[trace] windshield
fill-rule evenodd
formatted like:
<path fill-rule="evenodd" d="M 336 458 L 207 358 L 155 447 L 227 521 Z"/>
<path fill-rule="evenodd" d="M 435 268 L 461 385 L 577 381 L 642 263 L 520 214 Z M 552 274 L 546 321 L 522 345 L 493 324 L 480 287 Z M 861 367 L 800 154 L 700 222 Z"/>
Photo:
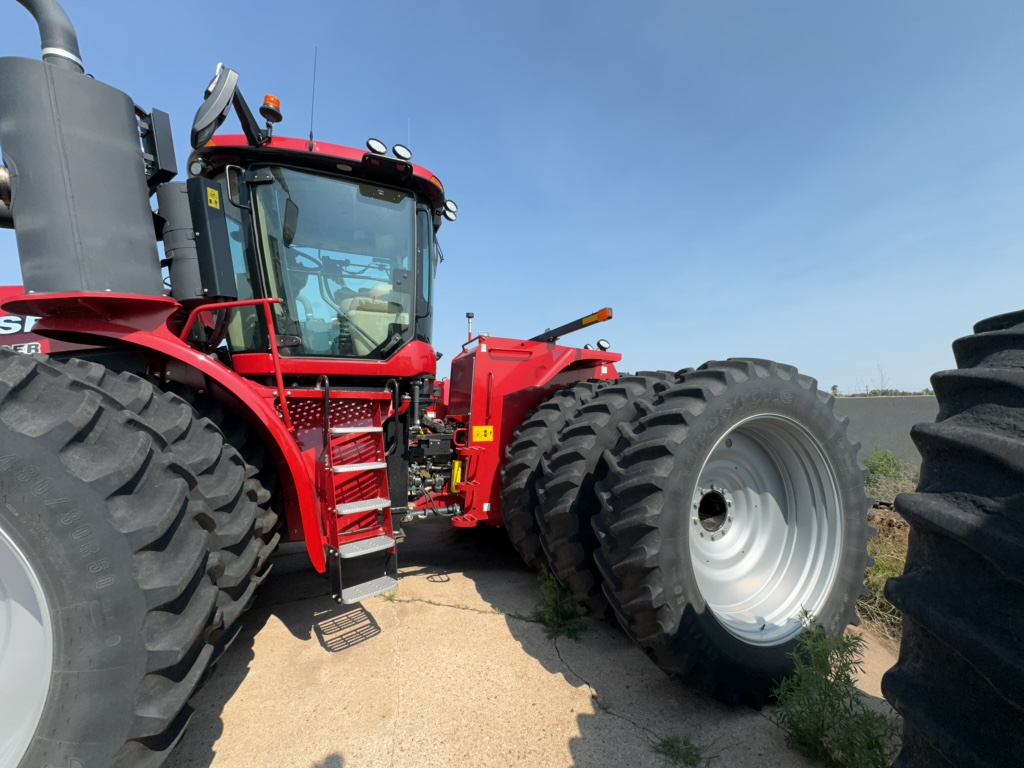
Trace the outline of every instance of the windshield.
<path fill-rule="evenodd" d="M 412 338 L 417 288 L 414 257 L 425 250 L 417 247 L 416 200 L 413 193 L 375 184 L 348 181 L 277 167 L 258 171 L 256 183 L 251 184 L 260 262 L 256 288 L 261 295 L 282 298 L 274 308 L 277 339 L 282 354 L 292 356 L 386 358 Z M 241 316 L 231 337 L 232 346 L 239 349 L 265 349 L 255 322 L 245 323 Z"/>

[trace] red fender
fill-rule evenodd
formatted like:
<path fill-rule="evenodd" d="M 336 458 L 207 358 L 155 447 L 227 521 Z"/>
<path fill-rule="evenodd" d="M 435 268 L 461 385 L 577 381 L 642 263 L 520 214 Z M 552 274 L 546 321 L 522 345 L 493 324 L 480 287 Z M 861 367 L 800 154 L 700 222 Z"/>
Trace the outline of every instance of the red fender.
<path fill-rule="evenodd" d="M 28 295 L 3 301 L 2 307 L 11 313 L 40 316 L 32 332 L 51 338 L 104 347 L 133 347 L 161 359 L 163 365 L 150 365 L 168 380 L 182 381 L 196 387 L 198 376 L 206 384 L 208 392 L 257 431 L 274 456 L 280 475 L 284 502 L 289 523 L 298 514 L 312 564 L 320 573 L 325 571 L 324 533 L 321 529 L 311 467 L 274 406 L 275 389 L 263 387 L 242 377 L 216 360 L 190 347 L 169 329 L 167 320 L 184 309 L 172 298 L 83 292 L 62 294 Z M 291 528 L 292 538 L 299 532 Z"/>

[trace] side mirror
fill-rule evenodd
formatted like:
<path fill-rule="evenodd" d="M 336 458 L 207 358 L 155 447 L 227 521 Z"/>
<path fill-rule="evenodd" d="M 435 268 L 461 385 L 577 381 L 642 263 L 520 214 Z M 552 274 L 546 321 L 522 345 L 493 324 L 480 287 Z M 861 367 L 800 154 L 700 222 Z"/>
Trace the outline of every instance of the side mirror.
<path fill-rule="evenodd" d="M 206 144 L 228 116 L 236 90 L 239 76 L 237 72 L 218 64 L 216 75 L 207 90 L 205 99 L 194 119 L 191 134 L 191 145 L 193 149 L 198 149 Z"/>

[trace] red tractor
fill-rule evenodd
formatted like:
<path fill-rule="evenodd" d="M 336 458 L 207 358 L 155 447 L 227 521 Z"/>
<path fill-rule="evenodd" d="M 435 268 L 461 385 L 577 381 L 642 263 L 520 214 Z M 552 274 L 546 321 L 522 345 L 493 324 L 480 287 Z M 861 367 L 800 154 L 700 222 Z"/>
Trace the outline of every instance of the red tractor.
<path fill-rule="evenodd" d="M 282 113 L 272 96 L 252 115 L 233 71 L 220 67 L 193 124 L 187 182 L 177 183 L 168 117 L 85 75 L 72 25 L 54 0 L 21 0 L 40 23 L 44 60 L 0 58 L 0 220 L 16 230 L 25 293 L 3 299 L 5 340 L 40 346 L 0 352 L 0 691 L 0 762 L 4 765 L 159 765 L 188 722 L 188 699 L 231 640 L 279 541 L 305 542 L 313 568 L 328 575 L 333 598 L 352 604 L 398 587 L 397 554 L 404 527 L 427 516 L 447 516 L 455 526 L 504 525 L 528 565 L 546 566 L 590 612 L 612 615 L 660 666 L 721 700 L 759 705 L 785 673 L 806 610 L 834 634 L 852 621 L 866 561 L 867 505 L 855 449 L 814 380 L 770 360 L 730 360 L 672 373 L 620 375 L 607 344 L 579 349 L 557 343 L 566 334 L 611 318 L 607 309 L 526 340 L 477 335 L 452 362 L 450 379 L 436 380 L 433 282 L 441 257 L 436 231 L 458 211 L 436 175 L 411 161 L 409 149 L 369 140 L 366 150 L 272 135 Z M 241 135 L 214 135 L 233 107 L 243 128 Z M 29 316 L 43 340 L 23 338 Z"/>

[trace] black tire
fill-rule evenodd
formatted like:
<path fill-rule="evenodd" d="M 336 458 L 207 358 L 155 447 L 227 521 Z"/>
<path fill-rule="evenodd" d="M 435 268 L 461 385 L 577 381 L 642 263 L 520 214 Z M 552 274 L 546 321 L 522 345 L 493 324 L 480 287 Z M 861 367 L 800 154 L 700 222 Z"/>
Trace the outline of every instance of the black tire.
<path fill-rule="evenodd" d="M 254 578 L 257 584 L 261 583 L 269 573 L 271 566 L 270 559 L 280 541 L 283 516 L 283 505 L 277 468 L 266 446 L 246 422 L 224 408 L 222 404 L 208 396 L 201 395 L 194 390 L 172 382 L 167 389 L 187 401 L 200 416 L 211 421 L 222 433 L 225 441 L 239 453 L 246 465 L 246 476 L 258 489 L 255 532 L 262 544 L 257 562 L 257 568 Z"/>
<path fill-rule="evenodd" d="M 179 394 L 158 390 L 152 383 L 131 373 L 117 373 L 97 363 L 76 358 L 53 365 L 109 401 L 113 407 L 120 407 L 137 415 L 140 422 L 163 440 L 170 452 L 193 472 L 197 481 L 191 496 L 207 505 L 212 523 L 209 537 L 210 555 L 208 567 L 211 578 L 220 591 L 217 602 L 218 610 L 208 631 L 219 657 L 241 627 L 236 621 L 253 600 L 256 587 L 262 582 L 268 569 L 267 560 L 277 540 L 272 531 L 276 516 L 269 508 L 270 493 L 259 482 L 256 469 L 247 463 L 233 446 L 225 444 L 225 437 L 218 425 L 200 414 Z"/>
<path fill-rule="evenodd" d="M 912 526 L 904 576 L 888 581 L 885 596 L 903 612 L 903 634 L 898 663 L 882 677 L 883 693 L 904 718 L 905 743 L 895 765 L 904 768 L 951 766 L 974 768 L 1019 765 L 1024 753 L 1024 509 L 1024 315 L 1023 311 L 978 322 L 974 334 L 953 343 L 958 370 L 936 373 L 931 379 L 941 408 L 935 424 L 916 424 L 911 434 L 922 456 L 921 479 L 916 493 L 897 496 L 895 509 Z"/>
<path fill-rule="evenodd" d="M 506 460 L 501 469 L 502 485 L 502 512 L 504 525 L 515 549 L 530 568 L 540 569 L 547 564 L 539 540 L 536 512 L 538 507 L 537 487 L 542 478 L 541 458 L 551 447 L 557 435 L 564 427 L 569 417 L 583 404 L 589 401 L 604 384 L 601 382 L 581 382 L 559 391 L 540 404 L 515 431 L 514 438 L 506 448 Z"/>
<path fill-rule="evenodd" d="M 846 422 L 835 418 L 832 397 L 817 390 L 815 381 L 792 368 L 761 359 L 707 363 L 661 393 L 625 432 L 615 449 L 605 454 L 609 476 L 596 487 L 603 508 L 592 521 L 601 547 L 594 558 L 605 581 L 604 591 L 624 630 L 660 667 L 721 701 L 761 707 L 774 685 L 792 670 L 791 652 L 803 627 L 800 616 L 807 607 L 830 635 L 841 632 L 856 619 L 856 600 L 862 593 L 868 535 L 863 473 L 856 460 L 857 449 L 846 437 Z M 816 564 L 801 570 L 800 562 Z"/>
<path fill-rule="evenodd" d="M 36 579 L 46 606 L 38 615 L 49 617 L 53 663 L 42 709 L 26 750 L 8 757 L 20 766 L 157 766 L 181 735 L 191 713 L 186 703 L 204 675 L 215 649 L 207 641 L 207 630 L 215 613 L 218 591 L 207 574 L 209 507 L 189 497 L 196 477 L 134 414 L 119 409 L 42 359 L 0 350 L 0 533 L 22 553 L 27 573 Z M 16 693 L 5 687 L 3 698 Z"/>
<path fill-rule="evenodd" d="M 666 371 L 624 376 L 602 389 L 569 418 L 567 425 L 557 436 L 541 463 L 542 481 L 538 488 L 539 510 L 537 517 L 539 541 L 554 576 L 576 602 L 595 615 L 603 615 L 609 607 L 601 587 L 603 583 L 592 556 L 597 548 L 597 538 L 591 526 L 591 519 L 601 506 L 595 492 L 595 482 L 604 479 L 608 469 L 603 458 L 604 451 L 614 447 L 621 436 L 620 425 L 629 423 L 639 412 L 639 402 L 649 400 L 675 380 L 675 375 Z"/>

